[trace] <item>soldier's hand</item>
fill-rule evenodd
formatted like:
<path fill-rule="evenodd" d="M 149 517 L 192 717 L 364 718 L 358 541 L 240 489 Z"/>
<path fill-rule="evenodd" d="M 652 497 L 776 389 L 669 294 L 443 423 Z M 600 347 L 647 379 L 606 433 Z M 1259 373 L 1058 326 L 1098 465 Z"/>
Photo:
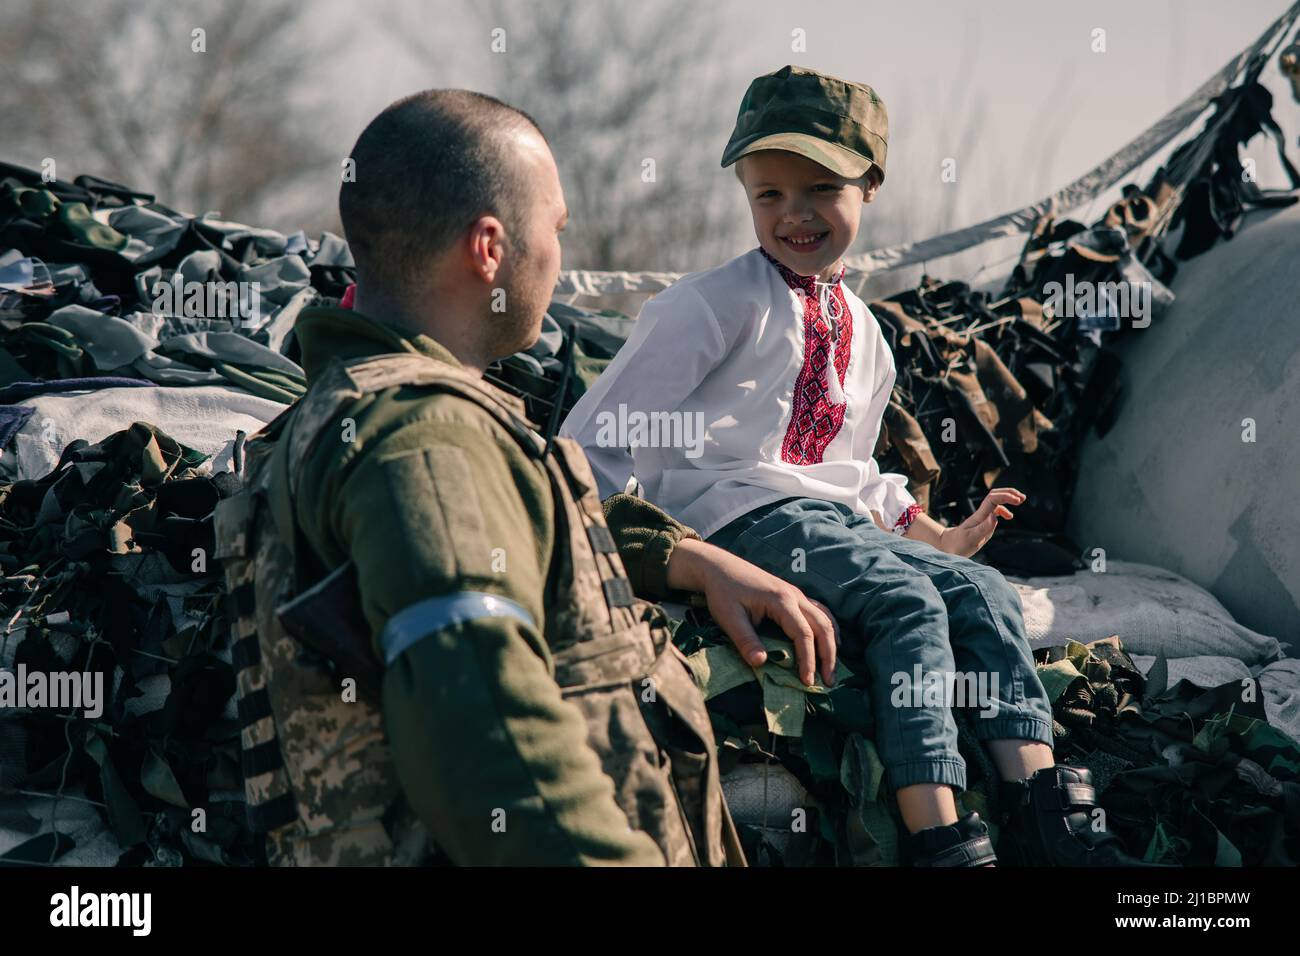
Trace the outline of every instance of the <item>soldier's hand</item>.
<path fill-rule="evenodd" d="M 960 525 L 946 529 L 941 535 L 939 548 L 946 552 L 966 557 L 970 557 L 981 549 L 996 530 L 999 517 L 1010 519 L 1015 516 L 1005 505 L 1020 505 L 1027 497 L 1014 488 L 995 488 L 990 491 L 977 510 Z"/>
<path fill-rule="evenodd" d="M 718 547 L 687 538 L 675 546 L 668 565 L 668 582 L 671 587 L 703 593 L 711 614 L 750 666 L 761 666 L 768 656 L 754 628 L 765 619 L 774 621 L 794 644 L 797 674 L 805 684 L 811 686 L 818 672 L 826 686 L 832 685 L 836 661 L 837 632 L 833 617 L 823 605 L 805 596 L 799 588 Z"/>

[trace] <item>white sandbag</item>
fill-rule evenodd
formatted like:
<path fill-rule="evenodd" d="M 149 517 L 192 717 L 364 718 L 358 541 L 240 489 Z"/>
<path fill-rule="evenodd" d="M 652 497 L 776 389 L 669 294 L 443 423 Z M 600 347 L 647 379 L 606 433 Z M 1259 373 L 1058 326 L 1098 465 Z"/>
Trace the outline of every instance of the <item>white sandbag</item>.
<path fill-rule="evenodd" d="M 232 387 L 214 385 L 208 386 L 113 388 L 84 392 L 68 392 L 33 397 L 20 404 L 36 409 L 3 453 L 13 457 L 6 470 L 10 480 L 40 478 L 56 465 L 65 446 L 79 437 L 93 444 L 137 421 L 152 424 L 176 440 L 213 457 L 211 468 L 216 471 L 229 470 L 235 434 L 241 429 L 250 435 L 284 410 L 286 406 Z"/>
<path fill-rule="evenodd" d="M 1167 660 L 1167 687 L 1171 687 L 1183 680 L 1187 680 L 1199 687 L 1210 689 L 1231 681 L 1245 680 L 1252 677 L 1251 669 L 1238 659 L 1229 657 L 1207 655 Z M 1148 673 L 1157 658 L 1151 655 L 1138 655 L 1131 655 L 1134 663 L 1144 675 Z"/>
<path fill-rule="evenodd" d="M 1270 724 L 1284 731 L 1300 743 L 1300 658 L 1287 658 L 1272 663 L 1260 670 L 1257 676 L 1264 694 L 1265 709 Z"/>
<path fill-rule="evenodd" d="M 808 806 L 808 794 L 797 778 L 779 763 L 739 763 L 720 780 L 725 800 L 735 822 L 758 830 L 781 854 L 787 852 L 793 834 L 790 823 L 794 810 Z"/>
<path fill-rule="evenodd" d="M 774 824 L 788 828 L 792 811 L 807 805 L 808 795 L 799 780 L 779 763 L 774 761 L 769 763 L 740 763 L 720 778 L 730 812 L 737 823 L 757 826 Z"/>
<path fill-rule="evenodd" d="M 1295 495 L 1300 462 L 1296 412 L 1300 407 L 1300 268 L 1300 205 L 1256 215 L 1232 242 L 1221 242 L 1179 272 L 1173 287 L 1179 299 L 1151 328 L 1122 336 L 1115 349 L 1123 365 L 1123 400 L 1115 423 L 1101 438 L 1090 428 L 1080 439 L 1078 475 L 1066 530 L 1085 553 L 1102 546 L 1109 555 L 1166 567 L 1209 588 L 1237 620 L 1257 630 L 1300 645 L 1300 514 Z"/>
<path fill-rule="evenodd" d="M 1028 640 L 1033 647 L 1059 646 L 1073 639 L 1085 644 L 1117 633 L 1128 653 L 1153 656 L 1163 653 L 1169 659 L 1208 656 L 1234 657 L 1249 666 L 1261 665 L 1282 656 L 1283 648 L 1279 641 L 1238 624 L 1210 593 L 1180 575 L 1161 568 L 1130 562 L 1110 560 L 1104 573 L 1086 570 L 1065 576 L 1024 579 L 1007 576 L 1021 597 Z"/>

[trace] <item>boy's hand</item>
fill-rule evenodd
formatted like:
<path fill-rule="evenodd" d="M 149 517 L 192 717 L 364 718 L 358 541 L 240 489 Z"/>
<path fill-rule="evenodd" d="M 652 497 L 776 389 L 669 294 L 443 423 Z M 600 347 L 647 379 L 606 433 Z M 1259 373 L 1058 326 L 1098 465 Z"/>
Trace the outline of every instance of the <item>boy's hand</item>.
<path fill-rule="evenodd" d="M 975 513 L 958 526 L 947 528 L 941 533 L 938 548 L 948 553 L 969 557 L 978 552 L 993 534 L 997 527 L 999 517 L 1011 519 L 1015 516 L 1005 505 L 1020 505 L 1027 497 L 1014 488 L 997 488 L 990 491 Z"/>
<path fill-rule="evenodd" d="M 746 662 L 753 667 L 761 666 L 768 656 L 754 628 L 765 619 L 778 624 L 794 645 L 797 673 L 805 685 L 813 685 L 815 670 L 819 671 L 824 684 L 831 687 L 836 663 L 837 630 L 833 618 L 824 606 L 806 597 L 799 588 L 718 547 L 688 538 L 675 545 L 668 566 L 669 587 L 704 593 L 711 614 Z"/>

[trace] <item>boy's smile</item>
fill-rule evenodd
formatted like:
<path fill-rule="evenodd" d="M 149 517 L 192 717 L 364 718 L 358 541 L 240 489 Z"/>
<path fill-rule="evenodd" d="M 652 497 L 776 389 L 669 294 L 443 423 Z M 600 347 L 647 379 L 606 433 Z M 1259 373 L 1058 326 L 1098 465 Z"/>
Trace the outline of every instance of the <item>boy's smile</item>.
<path fill-rule="evenodd" d="M 816 275 L 829 282 L 839 272 L 839 260 L 856 239 L 863 203 L 873 200 L 878 186 L 870 176 L 850 180 L 799 154 L 780 150 L 762 150 L 743 156 L 738 164 L 760 245 L 776 259 L 801 276 Z"/>
<path fill-rule="evenodd" d="M 820 249 L 830 234 L 829 230 L 817 232 L 792 234 L 779 237 L 797 254 L 806 255 Z"/>

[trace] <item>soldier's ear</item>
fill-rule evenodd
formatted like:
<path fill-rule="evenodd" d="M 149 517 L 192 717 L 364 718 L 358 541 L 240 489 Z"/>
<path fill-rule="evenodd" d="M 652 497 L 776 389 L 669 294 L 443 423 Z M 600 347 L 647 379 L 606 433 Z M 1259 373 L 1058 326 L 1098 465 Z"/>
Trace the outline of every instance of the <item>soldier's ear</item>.
<path fill-rule="evenodd" d="M 472 271 L 480 276 L 485 282 L 490 284 L 495 281 L 497 273 L 501 266 L 505 251 L 505 226 L 496 216 L 486 215 L 481 217 L 472 224 L 466 236 L 466 250 Z"/>

